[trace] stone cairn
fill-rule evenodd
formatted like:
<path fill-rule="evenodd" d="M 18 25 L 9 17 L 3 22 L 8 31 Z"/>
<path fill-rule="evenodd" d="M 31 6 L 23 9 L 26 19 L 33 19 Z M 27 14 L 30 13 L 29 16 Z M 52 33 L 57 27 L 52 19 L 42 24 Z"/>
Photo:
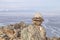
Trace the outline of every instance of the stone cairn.
<path fill-rule="evenodd" d="M 27 24 L 26 26 L 26 22 L 25 24 L 22 20 L 20 23 L 12 24 L 0 27 L 0 40 L 21 40 L 21 30 L 22 30 L 28 26 Z M 46 37 L 46 40 L 60 40 L 60 38 L 55 37 L 51 38 Z M 37 16 L 39 16 L 38 14 Z M 33 18 L 33 20 L 34 20 L 34 19 Z"/>

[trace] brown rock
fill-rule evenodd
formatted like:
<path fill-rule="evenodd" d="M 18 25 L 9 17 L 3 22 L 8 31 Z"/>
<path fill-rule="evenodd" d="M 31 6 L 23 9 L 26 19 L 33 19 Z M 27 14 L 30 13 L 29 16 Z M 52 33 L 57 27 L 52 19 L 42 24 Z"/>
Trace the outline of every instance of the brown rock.
<path fill-rule="evenodd" d="M 5 39 L 0 37 L 0 40 L 5 40 Z"/>
<path fill-rule="evenodd" d="M 14 32 L 15 34 L 14 30 L 9 29 L 5 29 L 5 31 L 4 31 L 7 36 L 12 40 L 14 37 Z"/>
<path fill-rule="evenodd" d="M 52 40 L 58 40 L 58 38 L 56 37 L 52 37 Z"/>

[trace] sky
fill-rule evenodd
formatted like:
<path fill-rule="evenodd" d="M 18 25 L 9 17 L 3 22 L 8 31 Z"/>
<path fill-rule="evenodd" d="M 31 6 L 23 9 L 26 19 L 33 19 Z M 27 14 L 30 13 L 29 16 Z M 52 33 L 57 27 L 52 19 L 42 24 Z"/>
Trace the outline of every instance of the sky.
<path fill-rule="evenodd" d="M 42 14 L 51 15 L 60 15 L 60 0 L 0 0 L 0 11 L 8 11 L 12 10 L 15 11 L 19 10 L 22 11 L 20 10 L 24 11 L 28 11 L 41 12 Z M 0 12 L 0 14 L 1 14 L 1 13 Z"/>

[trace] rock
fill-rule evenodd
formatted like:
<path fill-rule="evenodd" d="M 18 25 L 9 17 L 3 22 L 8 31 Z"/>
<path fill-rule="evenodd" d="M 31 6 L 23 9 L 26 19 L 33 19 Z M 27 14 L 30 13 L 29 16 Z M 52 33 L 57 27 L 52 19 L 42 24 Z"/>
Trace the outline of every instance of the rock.
<path fill-rule="evenodd" d="M 56 37 L 52 37 L 52 40 L 58 40 L 58 38 Z"/>
<path fill-rule="evenodd" d="M 5 40 L 5 39 L 0 37 L 0 40 Z"/>
<path fill-rule="evenodd" d="M 43 16 L 39 13 L 36 13 L 34 17 L 32 19 L 32 23 L 34 24 L 30 25 L 25 24 L 22 20 L 20 23 L 12 24 L 5 26 L 0 27 L 0 40 L 60 40 L 60 38 L 54 37 L 52 38 L 46 37 L 46 33 L 44 27 L 40 24 L 45 20 L 41 17 Z"/>
<path fill-rule="evenodd" d="M 60 38 L 57 39 L 60 40 Z"/>

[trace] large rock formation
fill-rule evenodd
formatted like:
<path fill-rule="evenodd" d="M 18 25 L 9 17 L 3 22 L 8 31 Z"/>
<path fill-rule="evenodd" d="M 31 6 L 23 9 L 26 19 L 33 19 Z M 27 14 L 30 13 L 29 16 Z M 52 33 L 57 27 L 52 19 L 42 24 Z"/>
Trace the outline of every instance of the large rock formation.
<path fill-rule="evenodd" d="M 41 13 L 39 13 L 35 14 L 35 15 L 32 19 L 32 23 L 34 24 L 30 25 L 26 25 L 22 20 L 20 23 L 12 24 L 5 26 L 0 27 L 0 40 L 24 40 L 25 37 L 25 40 L 28 40 L 26 39 L 31 40 L 60 40 L 60 38 L 54 37 L 52 38 L 46 37 L 46 33 L 45 30 L 41 25 L 41 24 L 44 20 L 40 14 Z M 21 34 L 21 33 L 22 33 L 23 34 Z M 22 35 L 22 38 L 21 36 Z M 23 37 L 24 37 L 24 38 L 23 39 Z"/>

